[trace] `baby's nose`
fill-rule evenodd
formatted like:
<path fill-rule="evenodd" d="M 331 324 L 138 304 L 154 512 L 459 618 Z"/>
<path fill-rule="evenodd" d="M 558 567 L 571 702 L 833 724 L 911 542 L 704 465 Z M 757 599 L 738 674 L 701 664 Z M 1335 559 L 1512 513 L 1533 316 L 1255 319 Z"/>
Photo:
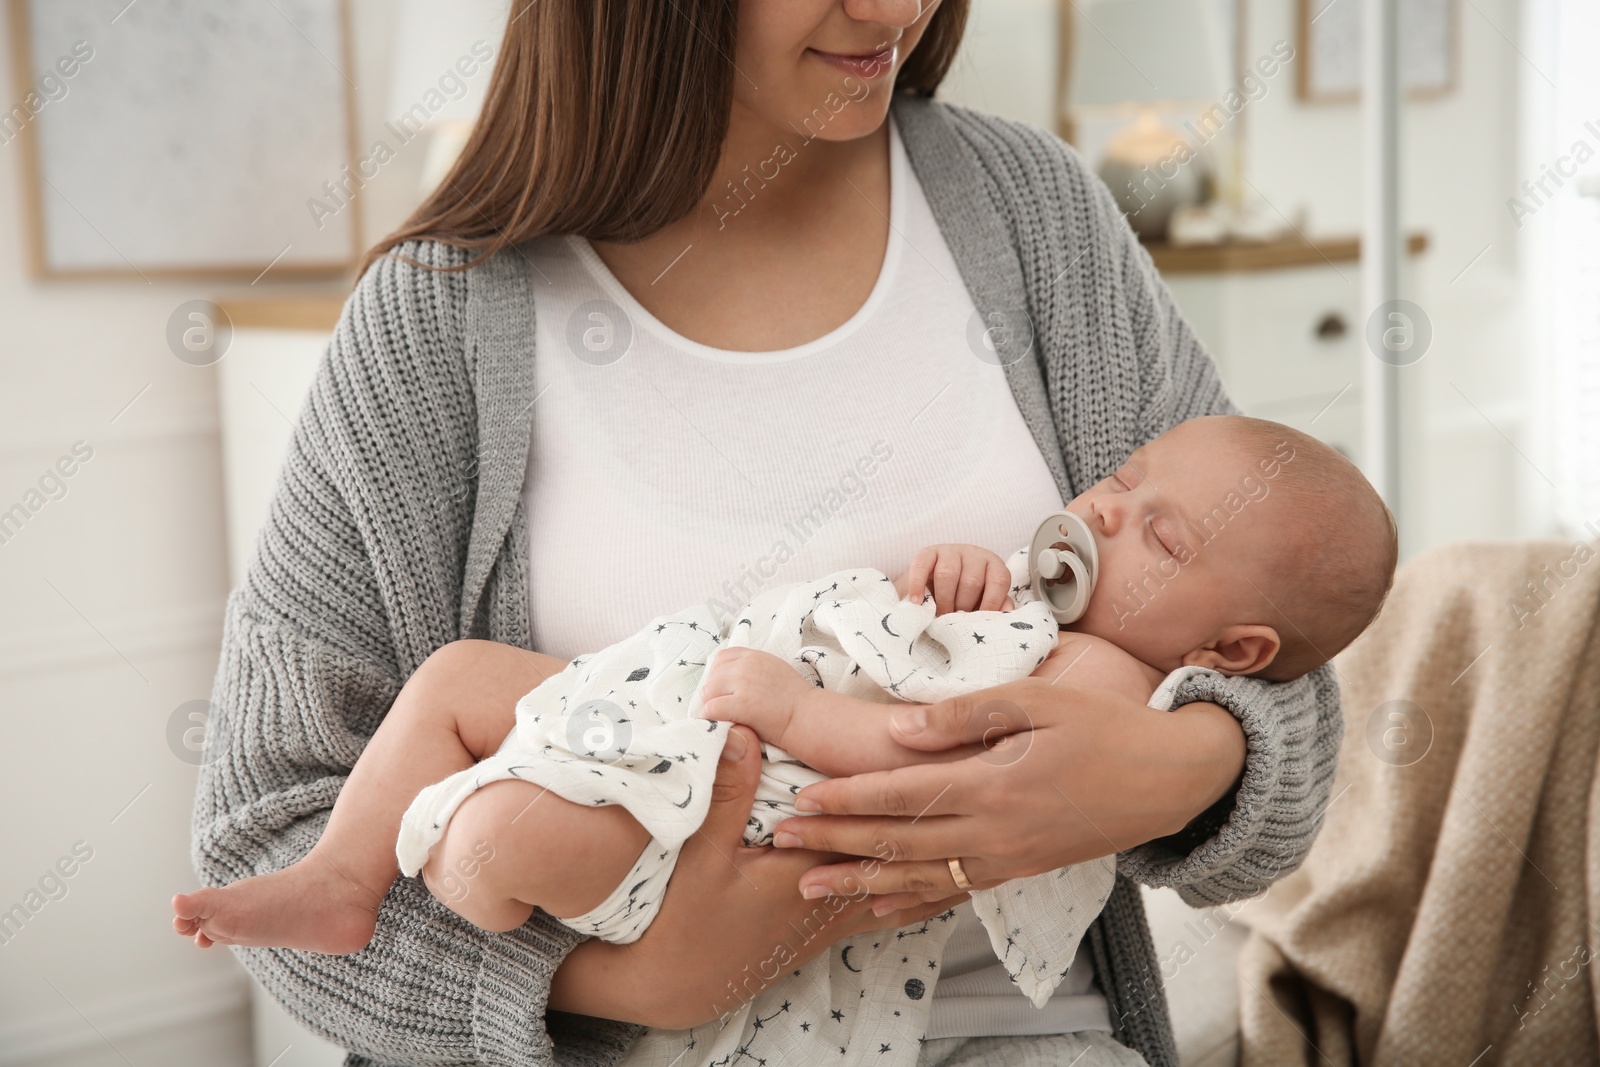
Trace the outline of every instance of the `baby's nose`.
<path fill-rule="evenodd" d="M 1120 524 L 1122 516 L 1120 507 L 1112 500 L 1105 498 L 1101 498 L 1091 502 L 1090 509 L 1092 514 L 1099 524 L 1101 533 L 1106 536 L 1113 535 Z"/>

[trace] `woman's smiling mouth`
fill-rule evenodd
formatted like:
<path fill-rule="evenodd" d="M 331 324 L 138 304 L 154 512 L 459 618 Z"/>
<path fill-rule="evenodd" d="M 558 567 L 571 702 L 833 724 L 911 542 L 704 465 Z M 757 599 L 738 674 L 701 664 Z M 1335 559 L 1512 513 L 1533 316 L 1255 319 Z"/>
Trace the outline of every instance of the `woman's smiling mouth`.
<path fill-rule="evenodd" d="M 877 77 L 894 68 L 898 55 L 898 45 L 891 45 L 877 52 L 849 55 L 826 52 L 813 48 L 807 48 L 808 52 L 827 63 L 859 77 L 869 79 Z"/>

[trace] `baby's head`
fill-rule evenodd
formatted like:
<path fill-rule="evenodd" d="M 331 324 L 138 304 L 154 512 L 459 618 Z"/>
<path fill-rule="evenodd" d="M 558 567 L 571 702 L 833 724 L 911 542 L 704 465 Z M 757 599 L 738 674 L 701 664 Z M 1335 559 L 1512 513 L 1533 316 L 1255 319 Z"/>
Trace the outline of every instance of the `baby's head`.
<path fill-rule="evenodd" d="M 1330 446 L 1282 424 L 1239 416 L 1213 416 L 1187 421 L 1137 449 L 1116 473 L 1076 497 L 1067 507 L 1088 523 L 1097 540 L 1099 572 L 1088 610 L 1070 629 L 1103 637 L 1163 672 L 1188 664 L 1274 680 L 1293 680 L 1329 660 L 1372 622 L 1390 587 L 1397 558 L 1397 537 L 1391 513 L 1358 469 Z"/>

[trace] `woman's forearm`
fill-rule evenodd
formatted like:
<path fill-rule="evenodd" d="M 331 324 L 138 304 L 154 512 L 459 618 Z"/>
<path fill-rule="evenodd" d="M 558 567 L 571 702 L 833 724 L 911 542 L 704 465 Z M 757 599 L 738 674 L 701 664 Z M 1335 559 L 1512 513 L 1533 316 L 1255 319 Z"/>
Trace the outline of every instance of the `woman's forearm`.
<path fill-rule="evenodd" d="M 557 969 L 550 985 L 548 1008 L 553 1010 L 650 1026 L 663 1026 L 669 1022 L 657 1014 L 655 1007 L 631 979 L 636 971 L 627 965 L 626 947 L 592 938 L 578 945 L 565 958 Z"/>
<path fill-rule="evenodd" d="M 1219 705 L 1199 702 L 1179 706 L 1170 713 L 1165 724 L 1171 743 L 1153 750 L 1170 768 L 1165 801 L 1177 824 L 1159 837 L 1178 832 L 1236 788 L 1245 765 L 1247 751 L 1245 733 L 1230 713 Z"/>
<path fill-rule="evenodd" d="M 1100 833 L 1101 845 L 1085 842 L 1093 856 L 1124 851 L 1179 832 L 1235 787 L 1245 764 L 1245 737 L 1236 720 L 1224 709 L 1212 703 L 1189 703 L 1169 712 L 1153 709 L 1125 696 L 1102 692 L 1092 697 L 1103 710 L 1092 739 L 1083 739 L 1103 757 L 1072 767 L 1067 773 L 1050 775 L 1055 788 Z M 1084 700 L 1090 694 L 1055 689 L 1051 696 L 1068 703 Z M 1091 858 L 1090 854 L 1078 854 L 1069 863 Z"/>
<path fill-rule="evenodd" d="M 1197 677 L 1179 687 L 1178 700 L 1201 701 L 1227 708 L 1246 738 L 1248 758 L 1237 788 L 1222 792 L 1231 799 L 1176 836 L 1120 856 L 1119 871 L 1145 884 L 1177 887 L 1191 903 L 1219 904 L 1256 895 L 1301 863 L 1315 838 L 1320 812 L 1328 803 L 1343 728 L 1337 679 L 1331 666 L 1325 665 L 1298 681 L 1281 683 L 1245 678 Z"/>

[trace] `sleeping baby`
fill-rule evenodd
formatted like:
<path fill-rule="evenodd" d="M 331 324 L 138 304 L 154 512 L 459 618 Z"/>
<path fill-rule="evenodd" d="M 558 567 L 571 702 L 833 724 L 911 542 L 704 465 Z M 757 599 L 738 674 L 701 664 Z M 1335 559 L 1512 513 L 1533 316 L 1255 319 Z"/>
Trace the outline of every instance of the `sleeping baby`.
<path fill-rule="evenodd" d="M 981 745 L 934 754 L 901 747 L 890 732 L 889 714 L 1030 676 L 1108 690 L 1169 710 L 1180 682 L 1197 672 L 1290 681 L 1321 665 L 1352 641 L 1375 617 L 1394 573 L 1397 541 L 1390 513 L 1359 471 L 1329 446 L 1278 423 L 1218 415 L 1185 422 L 1137 449 L 1116 472 L 1071 500 L 1060 540 L 1031 564 L 1026 545 L 1005 560 L 980 546 L 942 545 L 921 551 L 898 581 L 867 567 L 762 592 L 733 615 L 704 604 L 656 619 L 632 637 L 568 664 L 508 709 L 470 701 L 470 641 L 439 650 L 407 683 L 350 774 L 317 846 L 289 868 L 174 897 L 174 928 L 203 946 L 215 943 L 358 952 L 374 934 L 378 907 L 396 875 L 419 872 L 443 903 L 486 930 L 514 930 L 538 907 L 584 934 L 622 943 L 641 937 L 656 913 L 682 845 L 706 817 L 717 760 L 732 722 L 747 723 L 764 741 L 762 777 L 744 841 L 770 844 L 776 823 L 797 813 L 796 794 L 823 778 L 985 754 Z M 625 1060 L 626 1066 L 713 1063 L 738 1053 L 778 1064 L 850 1063 L 915 1064 L 950 913 L 912 928 L 858 935 L 758 990 L 723 1017 L 689 1031 L 648 1031 Z M 972 891 L 973 907 L 1018 989 L 1041 1007 L 1060 981 L 1113 886 L 1113 856 Z M 1065 626 L 1049 588 L 1063 556 L 1090 558 L 1085 600 Z M 952 862 L 953 893 L 964 877 Z"/>

